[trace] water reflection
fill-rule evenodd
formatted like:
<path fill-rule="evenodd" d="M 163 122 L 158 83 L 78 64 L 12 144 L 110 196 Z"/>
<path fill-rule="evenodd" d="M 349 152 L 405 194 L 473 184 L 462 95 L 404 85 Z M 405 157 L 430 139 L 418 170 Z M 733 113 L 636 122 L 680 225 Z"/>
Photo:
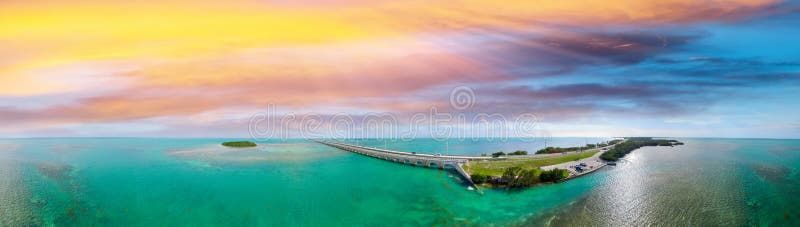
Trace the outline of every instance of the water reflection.
<path fill-rule="evenodd" d="M 782 207 L 790 195 L 780 189 L 794 190 L 798 187 L 788 182 L 790 168 L 773 160 L 763 159 L 767 149 L 749 147 L 717 141 L 691 140 L 685 146 L 671 147 L 648 147 L 633 152 L 618 166 L 610 168 L 594 177 L 602 178 L 603 183 L 585 197 L 581 198 L 576 202 L 551 211 L 546 217 L 532 222 L 545 225 L 564 226 L 592 225 L 607 226 L 653 225 L 678 226 L 682 225 L 719 226 L 751 225 L 756 224 L 776 224 L 783 225 L 798 222 L 780 215 L 795 213 L 796 208 Z M 800 159 L 796 154 L 788 158 L 797 164 Z M 756 164 L 748 164 L 754 160 L 769 161 Z M 769 208 L 756 205 L 765 203 L 773 204 Z M 768 195 L 784 195 L 782 199 Z M 790 199 L 796 201 L 797 197 Z"/>

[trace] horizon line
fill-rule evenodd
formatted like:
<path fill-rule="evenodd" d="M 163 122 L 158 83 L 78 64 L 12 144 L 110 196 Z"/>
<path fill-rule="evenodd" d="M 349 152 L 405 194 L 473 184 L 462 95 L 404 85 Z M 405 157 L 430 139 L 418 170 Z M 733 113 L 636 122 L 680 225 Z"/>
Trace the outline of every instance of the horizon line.
<path fill-rule="evenodd" d="M 21 139 L 250 139 L 258 141 L 264 141 L 264 139 L 256 139 L 244 137 L 150 137 L 128 136 L 56 136 L 52 137 L 0 137 L 0 140 Z M 674 136 L 613 136 L 609 137 L 605 136 L 553 136 L 549 138 L 628 138 L 639 137 L 662 138 L 674 138 L 697 139 L 753 139 L 776 140 L 800 140 L 800 138 L 785 138 L 763 137 L 696 137 Z M 339 139 L 341 138 L 325 137 L 314 138 L 294 137 L 288 138 L 276 138 L 266 139 L 267 141 L 272 140 L 290 140 L 303 139 L 307 140 L 312 139 Z M 346 138 L 349 139 L 388 139 L 384 137 L 358 137 L 356 138 Z M 468 140 L 472 138 L 445 138 L 448 140 Z M 409 139 L 435 139 L 432 137 L 415 137 Z M 481 139 L 486 139 L 490 138 L 495 139 L 502 137 L 478 137 Z M 526 138 L 524 137 L 505 137 L 511 139 Z M 395 138 L 394 138 L 390 140 L 400 140 Z"/>

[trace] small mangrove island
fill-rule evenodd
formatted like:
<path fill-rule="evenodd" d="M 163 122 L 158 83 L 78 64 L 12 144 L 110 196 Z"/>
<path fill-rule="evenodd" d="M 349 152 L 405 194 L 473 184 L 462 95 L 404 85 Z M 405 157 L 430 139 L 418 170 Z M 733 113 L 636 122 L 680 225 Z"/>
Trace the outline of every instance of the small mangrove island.
<path fill-rule="evenodd" d="M 223 142 L 222 144 L 223 146 L 240 148 L 247 147 L 256 147 L 257 145 L 256 143 L 249 141 L 232 141 L 228 142 Z"/>

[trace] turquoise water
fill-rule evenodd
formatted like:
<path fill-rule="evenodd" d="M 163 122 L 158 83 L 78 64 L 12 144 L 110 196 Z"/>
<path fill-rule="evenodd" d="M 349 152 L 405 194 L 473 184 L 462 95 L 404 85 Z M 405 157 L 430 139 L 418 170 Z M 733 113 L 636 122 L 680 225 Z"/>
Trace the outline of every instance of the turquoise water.
<path fill-rule="evenodd" d="M 681 139 L 686 146 L 646 148 L 635 151 L 617 166 L 566 182 L 519 191 L 485 190 L 483 194 L 467 191 L 455 174 L 443 171 L 410 167 L 361 156 L 302 140 L 262 142 L 257 149 L 235 149 L 218 146 L 225 139 L 7 139 L 0 142 L 0 226 L 35 225 L 156 225 L 201 226 L 224 225 L 261 226 L 430 225 L 646 225 L 800 225 L 799 191 L 800 140 Z M 531 151 L 544 146 L 543 141 L 459 141 L 439 142 L 428 138 L 408 142 L 372 140 L 354 142 L 393 149 L 432 153 L 477 154 L 521 149 Z M 547 145 L 569 146 L 608 139 L 554 138 Z"/>

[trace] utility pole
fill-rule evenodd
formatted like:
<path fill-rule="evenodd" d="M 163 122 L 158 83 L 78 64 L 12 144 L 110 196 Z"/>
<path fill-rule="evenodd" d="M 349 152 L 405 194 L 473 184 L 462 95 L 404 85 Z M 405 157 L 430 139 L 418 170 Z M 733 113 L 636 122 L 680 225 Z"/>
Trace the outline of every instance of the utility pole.
<path fill-rule="evenodd" d="M 584 145 L 580 147 L 588 146 L 588 139 L 589 138 L 585 137 L 585 145 Z"/>

